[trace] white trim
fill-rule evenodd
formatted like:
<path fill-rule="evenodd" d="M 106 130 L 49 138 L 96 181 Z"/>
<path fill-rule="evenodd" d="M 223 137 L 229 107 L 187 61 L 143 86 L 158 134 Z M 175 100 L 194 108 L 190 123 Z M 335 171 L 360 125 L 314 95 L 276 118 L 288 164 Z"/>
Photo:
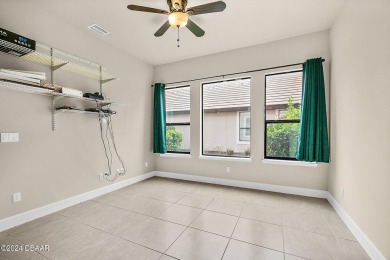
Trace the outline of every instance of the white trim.
<path fill-rule="evenodd" d="M 237 116 L 236 119 L 237 117 L 236 123 L 237 121 L 237 129 L 236 127 L 237 133 L 236 137 L 237 139 L 237 144 L 240 145 L 250 145 L 250 140 L 248 141 L 240 141 L 240 114 L 243 113 L 249 113 L 249 118 L 251 115 L 251 111 L 238 111 L 236 112 Z M 251 123 L 249 128 L 250 130 L 251 128 Z M 250 139 L 250 136 L 249 137 Z"/>
<path fill-rule="evenodd" d="M 354 221 L 341 206 L 332 195 L 328 192 L 327 195 L 327 199 L 334 209 L 353 234 L 360 244 L 371 258 L 377 260 L 386 260 L 386 258 L 365 234 L 360 228 Z"/>
<path fill-rule="evenodd" d="M 317 167 L 318 165 L 318 163 L 306 162 L 298 161 L 280 160 L 268 159 L 264 159 L 263 158 L 262 163 L 271 164 L 287 165 L 294 166 L 298 166 L 313 167 Z"/>
<path fill-rule="evenodd" d="M 251 158 L 248 158 L 232 157 L 214 156 L 210 156 L 202 155 L 198 157 L 200 158 L 198 159 L 205 160 L 212 160 L 229 161 L 246 162 L 251 162 Z"/>
<path fill-rule="evenodd" d="M 216 184 L 237 187 L 259 190 L 269 191 L 283 193 L 321 198 L 327 198 L 327 191 L 294 187 L 285 186 L 269 184 L 260 183 L 244 181 L 225 179 L 208 177 L 204 176 L 191 175 L 175 173 L 156 171 L 155 176 L 177 179 Z"/>
<path fill-rule="evenodd" d="M 155 172 L 151 172 L 134 177 L 100 188 L 78 195 L 56 202 L 28 211 L 6 218 L 0 220 L 0 232 L 47 215 L 59 211 L 63 209 L 100 196 L 119 189 L 136 183 L 155 176 Z"/>
<path fill-rule="evenodd" d="M 191 155 L 189 154 L 172 153 L 166 153 L 164 154 L 160 154 L 160 157 L 167 157 L 182 158 L 191 158 Z"/>

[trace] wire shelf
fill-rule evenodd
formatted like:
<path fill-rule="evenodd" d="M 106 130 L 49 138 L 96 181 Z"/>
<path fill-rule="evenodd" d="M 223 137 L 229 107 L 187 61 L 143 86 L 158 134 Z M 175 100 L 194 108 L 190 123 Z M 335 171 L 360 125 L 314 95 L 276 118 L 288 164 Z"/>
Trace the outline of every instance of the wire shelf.
<path fill-rule="evenodd" d="M 55 109 L 55 115 L 60 114 L 65 112 L 66 113 L 73 113 L 86 114 L 103 115 L 101 112 L 88 111 L 80 109 L 65 109 L 58 108 L 60 109 Z M 114 114 L 110 114 L 111 117 L 116 115 L 115 112 Z"/>
<path fill-rule="evenodd" d="M 66 61 L 65 59 L 61 59 L 57 57 L 53 57 L 53 66 L 52 63 L 52 59 L 51 55 L 46 54 L 42 52 L 36 51 L 20 57 L 26 60 L 42 64 L 59 68 L 63 69 L 70 72 L 97 80 L 106 81 L 102 83 L 117 79 L 112 75 L 103 71 L 100 74 L 100 68 L 91 68 L 74 62 Z"/>
<path fill-rule="evenodd" d="M 76 109 L 56 109 L 55 113 L 58 114 L 65 112 L 77 113 L 88 114 L 92 114 L 99 115 L 99 112 L 85 111 L 86 110 Z"/>
<path fill-rule="evenodd" d="M 53 91 L 49 89 L 43 88 L 36 86 L 32 86 L 19 83 L 15 83 L 13 82 L 0 80 L 0 87 L 12 90 L 28 93 L 35 94 L 50 96 L 54 95 L 53 94 Z"/>
<path fill-rule="evenodd" d="M 58 99 L 62 98 L 66 98 L 77 99 L 82 101 L 86 101 L 98 103 L 100 106 L 104 106 L 109 105 L 115 103 L 108 100 L 97 100 L 90 98 L 83 97 L 70 95 L 56 92 L 50 89 L 44 88 L 37 86 L 28 85 L 20 83 L 11 82 L 11 81 L 0 80 L 0 87 L 16 91 L 34 94 L 49 96 L 53 96 L 57 98 Z"/>

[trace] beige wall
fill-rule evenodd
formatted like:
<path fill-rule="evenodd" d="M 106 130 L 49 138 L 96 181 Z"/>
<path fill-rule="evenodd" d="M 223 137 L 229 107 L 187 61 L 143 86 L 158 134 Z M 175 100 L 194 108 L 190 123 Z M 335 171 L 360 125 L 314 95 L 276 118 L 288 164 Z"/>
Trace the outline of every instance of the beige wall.
<path fill-rule="evenodd" d="M 103 148 L 100 138 L 98 119 L 93 115 L 71 114 L 59 114 L 56 131 L 51 131 L 51 98 L 0 89 L 0 132 L 20 132 L 20 143 L 0 143 L 0 219 L 54 202 L 110 184 L 110 182 L 98 180 L 98 174 L 107 169 Z M 150 86 L 153 75 L 152 67 L 106 44 L 105 41 L 82 25 L 78 29 L 58 21 L 33 1 L 2 1 L 0 11 L 0 26 L 15 32 L 82 57 L 105 65 L 111 73 L 121 79 L 107 84 L 104 90 L 112 99 L 127 105 L 113 107 L 119 114 L 112 119 L 118 148 L 128 168 L 128 174 L 118 179 L 120 181 L 154 170 L 154 160 L 151 150 L 151 124 L 152 90 Z M 79 77 L 69 73 L 58 73 L 58 83 L 71 87 L 92 91 L 98 90 L 98 82 Z M 5 68 L 42 71 L 49 72 L 47 67 L 35 64 L 4 54 L 0 54 L 0 68 Z M 22 192 L 22 202 L 11 203 L 13 192 Z M 149 168 L 145 168 L 144 163 L 149 161 Z M 119 164 L 115 162 L 115 169 L 119 168 Z"/>
<path fill-rule="evenodd" d="M 172 172 L 257 182 L 298 187 L 327 190 L 327 165 L 321 164 L 316 168 L 309 167 L 266 164 L 262 163 L 264 147 L 264 122 L 264 80 L 265 72 L 258 72 L 247 75 L 236 75 L 238 76 L 251 76 L 251 100 L 252 104 L 251 111 L 251 129 L 252 133 L 251 140 L 251 162 L 203 160 L 198 157 L 201 152 L 201 129 L 200 120 L 201 116 L 200 97 L 200 81 L 191 82 L 191 158 L 172 158 L 156 156 L 156 170 Z M 326 83 L 328 87 L 329 71 L 329 32 L 326 31 L 303 36 L 217 54 L 155 67 L 154 82 L 171 82 L 237 72 L 303 62 L 307 59 L 321 56 L 327 60 L 324 64 Z M 231 167 L 231 173 L 226 173 L 226 166 Z M 266 73 L 277 72 L 273 70 Z"/>
<path fill-rule="evenodd" d="M 362 1 L 348 1 L 331 30 L 332 79 L 331 88 L 332 122 L 332 161 L 329 173 L 329 191 L 382 253 L 390 260 L 390 166 L 389 162 L 390 132 L 390 1 L 386 0 Z M 344 187 L 344 197 L 340 193 Z"/>

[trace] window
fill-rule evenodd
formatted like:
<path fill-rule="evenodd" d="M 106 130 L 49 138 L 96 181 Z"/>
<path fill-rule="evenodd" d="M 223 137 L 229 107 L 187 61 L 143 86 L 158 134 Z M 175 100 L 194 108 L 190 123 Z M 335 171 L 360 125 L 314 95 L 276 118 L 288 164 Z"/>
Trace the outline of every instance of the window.
<path fill-rule="evenodd" d="M 210 156 L 243 157 L 250 157 L 250 78 L 242 78 L 238 79 L 220 82 L 206 83 L 202 85 L 202 154 Z"/>
<path fill-rule="evenodd" d="M 165 89 L 166 105 L 166 133 L 167 153 L 183 153 L 190 154 L 190 86 L 182 86 L 180 87 L 174 87 Z"/>
<path fill-rule="evenodd" d="M 250 112 L 239 112 L 239 141 L 242 142 L 246 142 L 250 141 Z"/>
<path fill-rule="evenodd" d="M 265 82 L 266 86 L 265 91 L 265 158 L 274 159 L 295 160 L 298 147 L 298 138 L 300 123 L 300 112 L 302 92 L 302 71 L 289 72 L 266 75 Z"/>

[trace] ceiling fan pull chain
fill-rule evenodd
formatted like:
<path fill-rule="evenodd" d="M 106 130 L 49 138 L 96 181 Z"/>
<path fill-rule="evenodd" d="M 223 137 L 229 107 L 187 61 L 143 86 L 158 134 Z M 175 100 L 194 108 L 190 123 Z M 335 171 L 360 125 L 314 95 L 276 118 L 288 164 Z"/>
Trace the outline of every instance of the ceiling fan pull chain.
<path fill-rule="evenodd" d="M 178 37 L 177 41 L 178 43 L 177 47 L 180 47 L 180 37 L 179 30 L 180 26 L 177 26 L 178 30 Z"/>

